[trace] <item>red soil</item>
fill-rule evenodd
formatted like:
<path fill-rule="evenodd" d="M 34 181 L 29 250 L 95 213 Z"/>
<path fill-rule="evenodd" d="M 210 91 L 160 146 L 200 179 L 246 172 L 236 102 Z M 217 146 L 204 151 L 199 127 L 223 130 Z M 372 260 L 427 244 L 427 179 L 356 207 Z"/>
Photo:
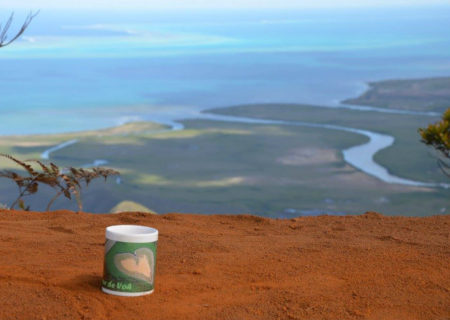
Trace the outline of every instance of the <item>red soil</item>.
<path fill-rule="evenodd" d="M 359 216 L 335 217 L 328 216 L 282 220 L 266 219 L 247 215 L 231 216 L 186 215 L 182 214 L 152 215 L 133 213 L 113 215 L 97 215 L 68 212 L 43 213 L 0 211 L 0 319 L 214 319 L 450 319 L 450 216 L 437 216 L 426 218 L 385 217 L 372 212 Z M 136 224 L 152 226 L 160 230 L 155 291 L 152 295 L 136 298 L 118 297 L 102 293 L 100 289 L 103 264 L 104 228 L 114 224 Z"/>

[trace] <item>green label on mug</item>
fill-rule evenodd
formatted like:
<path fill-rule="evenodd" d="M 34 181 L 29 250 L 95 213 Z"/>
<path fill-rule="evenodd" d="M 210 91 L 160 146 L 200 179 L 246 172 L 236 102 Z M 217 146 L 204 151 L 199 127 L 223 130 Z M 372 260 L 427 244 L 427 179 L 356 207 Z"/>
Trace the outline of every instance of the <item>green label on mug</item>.
<path fill-rule="evenodd" d="M 156 258 L 156 252 L 157 242 L 145 243 L 132 243 L 107 240 L 105 246 L 104 274 L 102 282 L 102 286 L 107 289 L 115 291 L 132 293 L 147 292 L 153 290 L 154 286 L 154 282 Z"/>

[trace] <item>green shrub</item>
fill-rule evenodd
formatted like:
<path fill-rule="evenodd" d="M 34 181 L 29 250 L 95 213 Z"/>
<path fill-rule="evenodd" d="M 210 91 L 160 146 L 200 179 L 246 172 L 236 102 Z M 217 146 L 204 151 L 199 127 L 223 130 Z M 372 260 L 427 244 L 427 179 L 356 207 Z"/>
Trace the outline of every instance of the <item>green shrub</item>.
<path fill-rule="evenodd" d="M 428 128 L 420 128 L 419 132 L 422 138 L 422 142 L 435 148 L 438 152 L 438 164 L 442 170 L 446 175 L 450 176 L 450 112 L 450 108 L 443 113 L 442 120 L 436 123 L 428 125 Z"/>

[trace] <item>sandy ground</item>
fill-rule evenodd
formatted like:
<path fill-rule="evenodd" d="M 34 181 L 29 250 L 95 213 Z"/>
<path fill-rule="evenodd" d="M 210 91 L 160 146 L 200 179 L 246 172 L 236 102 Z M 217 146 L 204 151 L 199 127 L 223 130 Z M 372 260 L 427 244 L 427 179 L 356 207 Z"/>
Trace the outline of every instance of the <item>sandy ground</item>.
<path fill-rule="evenodd" d="M 34 213 L 0 211 L 0 303 L 0 319 L 238 319 L 450 319 L 450 216 L 437 216 L 425 218 L 392 218 L 370 213 L 359 216 L 336 217 L 326 216 L 285 220 L 266 219 L 247 215 L 231 216 L 210 216 L 171 214 L 157 216 L 140 213 L 97 215 L 59 211 L 50 213 Z M 152 295 L 136 298 L 117 297 L 102 293 L 100 289 L 103 265 L 104 227 L 116 224 L 135 224 L 152 226 L 160 231 L 157 261 L 156 288 Z"/>

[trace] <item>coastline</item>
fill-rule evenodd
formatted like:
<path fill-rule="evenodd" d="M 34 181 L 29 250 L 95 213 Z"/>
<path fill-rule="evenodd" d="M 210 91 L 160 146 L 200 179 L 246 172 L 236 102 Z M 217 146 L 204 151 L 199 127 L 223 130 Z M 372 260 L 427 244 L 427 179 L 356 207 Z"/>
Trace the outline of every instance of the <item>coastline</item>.
<path fill-rule="evenodd" d="M 406 114 L 412 114 L 434 116 L 439 116 L 450 106 L 450 77 L 443 76 L 439 77 L 418 78 L 398 79 L 389 79 L 373 82 L 367 82 L 365 91 L 353 98 L 348 98 L 339 102 L 339 104 L 358 109 L 359 108 L 386 110 L 399 109 L 398 112 L 403 112 Z M 392 96 L 394 91 L 397 96 Z"/>
<path fill-rule="evenodd" d="M 313 127 L 318 127 L 326 129 L 346 131 L 365 136 L 370 140 L 367 143 L 341 150 L 344 160 L 355 168 L 384 182 L 392 184 L 398 184 L 408 186 L 436 188 L 441 188 L 448 189 L 450 184 L 444 183 L 432 183 L 412 180 L 400 177 L 390 173 L 388 168 L 383 167 L 374 160 L 374 156 L 379 152 L 393 145 L 396 137 L 358 128 L 345 127 L 326 124 L 319 124 L 304 122 L 297 122 L 281 121 L 270 119 L 260 119 L 248 117 L 242 117 L 221 115 L 219 111 L 229 108 L 233 108 L 233 106 L 221 108 L 205 109 L 196 113 L 192 112 L 187 116 L 180 115 L 172 120 L 159 123 L 168 126 L 170 131 L 184 130 L 184 126 L 180 121 L 185 120 L 194 119 L 216 121 L 226 121 L 253 124 L 263 124 L 286 125 Z M 355 98 L 346 99 L 334 105 L 317 105 L 316 108 L 339 108 L 364 112 L 372 112 L 392 114 L 420 116 L 436 117 L 440 114 L 436 112 L 385 108 L 380 107 L 375 103 L 362 106 L 360 101 L 364 102 L 364 97 L 371 94 L 379 85 L 383 86 L 387 82 L 397 82 L 400 80 L 384 80 L 377 82 L 368 82 L 366 87 L 361 87 L 362 93 Z M 77 142 L 76 139 L 63 142 L 44 151 L 41 155 L 41 159 L 49 159 L 49 154 Z M 92 162 L 92 164 L 99 163 L 107 164 L 109 160 L 97 159 Z M 446 80 L 450 78 L 443 77 L 441 78 L 431 78 L 421 79 L 421 81 L 432 81 L 436 79 L 442 79 Z M 157 119 L 150 119 L 150 121 L 157 121 Z M 405 81 L 417 81 L 416 79 Z M 90 166 L 91 164 L 87 164 L 84 166 Z"/>
<path fill-rule="evenodd" d="M 410 133 L 420 126 L 420 116 L 400 113 L 386 116 L 381 112 L 374 113 L 338 108 L 297 105 L 253 105 L 210 110 L 203 113 L 191 112 L 188 117 L 175 123 L 175 127 L 147 122 L 129 123 L 122 126 L 87 133 L 0 138 L 0 152 L 21 154 L 23 159 L 38 159 L 43 154 L 59 165 L 80 167 L 107 165 L 124 173 L 119 185 L 100 187 L 95 190 L 105 197 L 105 204 L 90 210 L 100 213 L 108 211 L 123 199 L 143 204 L 156 211 L 235 213 L 251 212 L 264 216 L 292 217 L 298 215 L 337 214 L 370 208 L 388 214 L 399 212 L 417 212 L 419 207 L 411 209 L 414 202 L 427 202 L 427 214 L 446 213 L 445 189 L 448 184 L 440 184 L 440 175 L 428 176 L 422 172 L 409 176 L 409 172 L 419 172 L 415 169 L 398 171 L 395 165 L 399 163 L 395 154 L 413 142 L 419 144 Z M 13 191 L 3 184 L 3 203 L 13 196 Z M 377 132 L 379 128 L 392 128 L 398 123 L 406 123 L 398 130 Z M 425 153 L 416 146 L 413 154 L 419 159 Z M 351 199 L 359 191 L 363 192 L 365 199 Z M 395 156 L 389 163 L 384 160 L 389 152 Z M 290 201 L 300 194 L 306 197 L 300 201 Z M 3 168 L 12 168 L 9 163 L 0 160 Z M 397 179 L 397 184 L 387 183 L 386 178 Z M 345 190 L 337 190 L 335 186 L 346 184 Z M 404 202 L 404 197 L 414 197 L 415 201 Z M 64 144 L 73 139 L 79 139 L 76 144 Z M 263 171 L 255 171 L 255 165 L 261 167 L 264 162 Z M 88 197 L 88 206 L 97 205 Z M 400 138 L 394 147 L 392 137 Z M 37 199 L 32 208 L 41 207 Z M 427 168 L 437 168 L 433 162 Z M 408 150 L 400 155 L 412 153 Z M 211 194 L 206 199 L 205 192 Z"/>
<path fill-rule="evenodd" d="M 323 125 L 311 123 L 280 121 L 268 119 L 259 119 L 213 114 L 217 109 L 205 110 L 201 115 L 193 119 L 216 121 L 224 121 L 254 124 L 268 124 L 290 126 L 301 126 L 319 128 L 349 132 L 365 136 L 370 140 L 366 143 L 351 147 L 347 149 L 341 150 L 345 161 L 359 170 L 380 180 L 387 183 L 418 187 L 431 187 L 429 188 L 440 187 L 446 189 L 450 188 L 450 184 L 442 183 L 429 183 L 411 180 L 398 177 L 389 173 L 388 169 L 383 167 L 374 161 L 375 154 L 382 150 L 391 146 L 395 141 L 394 137 L 366 130 L 330 125 Z M 42 152 L 40 158 L 44 160 L 49 160 L 52 153 L 77 143 L 79 139 L 74 139 L 65 141 Z M 86 164 L 82 167 L 88 167 L 102 165 L 107 165 L 109 161 L 102 159 L 96 159 L 91 163 Z M 167 129 L 167 131 L 176 131 L 185 129 L 180 122 L 179 124 L 174 124 L 172 128 Z"/>

